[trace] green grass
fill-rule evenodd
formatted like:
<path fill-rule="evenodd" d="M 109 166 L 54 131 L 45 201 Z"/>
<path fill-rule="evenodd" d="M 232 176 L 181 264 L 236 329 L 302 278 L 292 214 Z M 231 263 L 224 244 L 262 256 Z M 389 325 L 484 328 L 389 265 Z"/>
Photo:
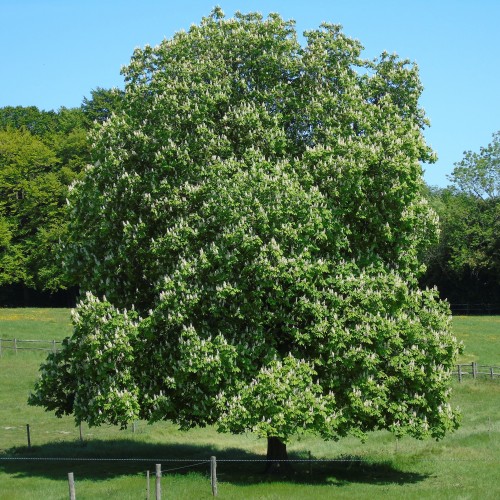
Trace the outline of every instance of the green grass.
<path fill-rule="evenodd" d="M 61 340 L 65 337 L 71 334 L 72 329 L 70 319 L 70 311 L 66 309 L 23 308 L 22 308 L 0 308 L 0 338 L 12 339 L 14 338 L 26 340 Z"/>
<path fill-rule="evenodd" d="M 387 432 L 373 432 L 364 444 L 351 437 L 337 443 L 325 442 L 311 436 L 298 437 L 289 446 L 290 458 L 308 458 L 309 451 L 315 458 L 352 458 L 350 462 L 315 463 L 310 471 L 309 464 L 297 464 L 289 477 L 278 479 L 262 474 L 263 463 L 224 462 L 220 460 L 234 458 L 263 459 L 267 443 L 252 435 L 236 436 L 219 434 L 211 428 L 181 432 L 168 422 L 151 425 L 139 421 L 135 434 L 131 429 L 121 431 L 115 427 L 83 428 L 85 446 L 80 445 L 78 430 L 70 418 L 58 419 L 39 408 L 27 407 L 26 399 L 37 377 L 38 366 L 45 356 L 43 352 L 23 352 L 4 351 L 0 360 L 0 454 L 20 457 L 58 457 L 145 458 L 153 462 L 60 462 L 0 461 L 0 499 L 62 499 L 68 497 L 67 472 L 75 472 L 77 499 L 145 499 L 145 470 L 153 471 L 156 458 L 171 458 L 197 460 L 216 455 L 218 459 L 219 497 L 228 499 L 417 498 L 470 499 L 500 499 L 500 423 L 498 412 L 500 397 L 500 380 L 469 380 L 462 383 L 454 382 L 453 404 L 462 408 L 463 421 L 459 430 L 440 441 L 417 441 L 407 438 L 397 441 Z M 0 337 L 60 339 L 70 333 L 69 310 L 0 309 Z M 463 318 L 454 318 L 454 328 L 459 338 L 465 342 L 464 360 L 475 360 L 485 364 L 500 364 L 500 318 L 491 317 Z M 201 466 L 166 473 L 162 483 L 165 498 L 200 499 L 211 497 L 207 463 Z M 26 423 L 31 427 L 32 450 L 26 448 Z M 187 464 L 163 462 L 163 470 Z"/>
<path fill-rule="evenodd" d="M 500 366 L 500 316 L 459 316 L 453 318 L 453 326 L 455 334 L 458 338 L 464 342 L 465 348 L 464 352 L 460 358 L 460 362 L 467 363 L 474 361 L 481 363 L 479 364 Z"/>

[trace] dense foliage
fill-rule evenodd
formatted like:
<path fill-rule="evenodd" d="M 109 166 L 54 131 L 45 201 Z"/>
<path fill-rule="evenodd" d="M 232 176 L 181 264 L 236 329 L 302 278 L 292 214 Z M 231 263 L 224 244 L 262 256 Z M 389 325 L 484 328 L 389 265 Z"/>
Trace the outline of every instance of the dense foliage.
<path fill-rule="evenodd" d="M 1 108 L 0 121 L 4 126 L 0 131 L 0 286 L 20 283 L 27 287 L 54 291 L 66 287 L 68 282 L 62 271 L 55 249 L 61 237 L 65 234 L 66 220 L 64 209 L 69 185 L 89 159 L 86 137 L 82 116 L 78 110 L 61 109 L 59 113 L 39 111 L 35 108 Z"/>
<path fill-rule="evenodd" d="M 428 271 L 425 277 L 426 282 L 438 284 L 442 293 L 453 303 L 480 303 L 495 304 L 500 302 L 500 133 L 495 133 L 492 142 L 477 153 L 469 151 L 464 153 L 464 158 L 456 164 L 450 179 L 453 183 L 447 189 L 431 189 L 426 196 L 439 215 L 441 222 L 441 235 L 439 243 L 432 248 L 428 255 Z"/>
<path fill-rule="evenodd" d="M 84 97 L 81 107 L 84 116 L 89 126 L 96 124 L 102 124 L 112 116 L 112 114 L 119 111 L 123 98 L 123 91 L 117 88 L 105 89 L 99 87 L 91 91 L 89 98 Z"/>
<path fill-rule="evenodd" d="M 398 435 L 441 437 L 457 425 L 457 416 L 449 405 L 449 375 L 459 346 L 450 332 L 449 308 L 431 291 L 417 288 L 422 267 L 418 257 L 436 237 L 436 216 L 422 197 L 421 162 L 434 159 L 421 134 L 426 121 L 418 103 L 421 87 L 416 66 L 384 53 L 376 62 L 361 59 L 361 44 L 345 36 L 338 26 L 326 24 L 305 34 L 305 48 L 297 42 L 294 24 L 274 15 L 264 20 L 258 13 L 227 19 L 216 9 L 209 18 L 153 48 L 137 49 L 124 73 L 126 86 L 121 109 L 94 132 L 92 139 L 96 162 L 74 186 L 70 197 L 71 237 L 66 249 L 66 265 L 87 292 L 74 314 L 75 332 L 60 352 L 49 357 L 30 402 L 94 425 L 109 422 L 125 426 L 135 418 L 171 419 L 184 428 L 214 423 L 221 431 L 238 432 L 252 431 L 285 441 L 297 431 L 314 431 L 328 440 L 385 427 Z"/>
<path fill-rule="evenodd" d="M 5 295 L 9 296 L 8 303 L 15 303 L 16 289 L 56 292 L 76 283 L 62 269 L 59 245 L 67 239 L 67 222 L 66 201 L 70 184 L 80 175 L 85 165 L 91 161 L 87 134 L 95 124 L 106 120 L 120 106 L 121 92 L 115 89 L 107 90 L 99 88 L 92 91 L 90 98 L 85 98 L 80 109 L 61 108 L 57 111 L 42 111 L 35 107 L 0 107 L 0 300 L 6 300 Z"/>

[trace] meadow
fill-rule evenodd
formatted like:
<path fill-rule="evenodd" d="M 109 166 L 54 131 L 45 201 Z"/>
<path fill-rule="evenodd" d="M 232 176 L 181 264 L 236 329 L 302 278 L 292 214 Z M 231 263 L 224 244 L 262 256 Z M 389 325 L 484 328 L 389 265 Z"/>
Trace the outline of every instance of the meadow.
<path fill-rule="evenodd" d="M 500 380 L 479 379 L 453 383 L 453 404 L 462 410 L 462 426 L 441 441 L 418 441 L 408 438 L 397 440 L 388 432 L 371 433 L 365 443 L 351 437 L 337 442 L 326 442 L 309 435 L 298 436 L 288 446 L 291 459 L 330 459 L 336 462 L 295 463 L 293 474 L 280 479 L 263 475 L 263 462 L 225 462 L 232 459 L 261 460 L 265 457 L 266 442 L 251 435 L 236 436 L 219 434 L 211 427 L 182 432 L 169 422 L 150 425 L 144 422 L 123 431 L 111 426 L 96 428 L 82 427 L 83 443 L 71 417 L 59 419 L 39 408 L 28 407 L 26 400 L 38 375 L 38 367 L 47 354 L 40 351 L 13 351 L 3 349 L 0 358 L 0 499 L 68 499 L 67 472 L 75 472 L 77 499 L 140 499 L 146 496 L 146 470 L 154 471 L 154 463 L 161 463 L 165 474 L 162 483 L 164 498 L 201 499 L 211 497 L 207 460 L 212 454 L 218 458 L 219 497 L 231 499 L 405 498 L 478 499 L 500 498 Z M 67 309 L 0 309 L 0 338 L 60 340 L 72 332 Z M 466 346 L 460 361 L 500 366 L 500 317 L 455 317 L 453 330 Z M 74 457 L 108 459 L 133 458 L 128 461 L 74 461 Z M 32 448 L 27 447 L 26 423 L 30 425 Z M 67 460 L 32 460 L 47 457 Z M 2 460 L 12 456 L 17 460 Z"/>

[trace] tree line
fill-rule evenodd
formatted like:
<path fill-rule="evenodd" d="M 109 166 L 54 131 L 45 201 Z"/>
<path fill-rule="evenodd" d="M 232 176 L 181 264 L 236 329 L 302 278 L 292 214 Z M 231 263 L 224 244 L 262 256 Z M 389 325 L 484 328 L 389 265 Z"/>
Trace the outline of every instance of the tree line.
<path fill-rule="evenodd" d="M 113 89 L 109 90 L 99 88 L 92 91 L 90 98 L 84 98 L 80 108 L 61 108 L 57 111 L 44 111 L 35 107 L 7 106 L 0 109 L 0 305 L 67 305 L 74 301 L 78 285 L 72 277 L 65 273 L 62 264 L 61 247 L 67 239 L 67 216 L 66 201 L 70 185 L 84 174 L 85 166 L 93 161 L 88 136 L 89 131 L 97 124 L 104 122 L 119 105 L 121 91 Z"/>
<path fill-rule="evenodd" d="M 450 184 L 447 188 L 426 187 L 426 198 L 439 216 L 441 232 L 438 243 L 432 247 L 425 258 L 428 267 L 422 281 L 426 285 L 435 285 L 439 288 L 441 295 L 451 303 L 496 304 L 500 304 L 500 132 L 493 134 L 491 143 L 481 148 L 479 152 L 466 151 L 462 159 L 455 164 L 450 178 Z"/>
<path fill-rule="evenodd" d="M 96 88 L 77 109 L 61 107 L 58 111 L 43 111 L 34 106 L 0 107 L 0 305 L 73 305 L 78 291 L 78 281 L 64 271 L 62 249 L 68 237 L 66 200 L 71 184 L 85 174 L 85 166 L 94 161 L 88 137 L 91 130 L 108 119 L 114 111 L 119 110 L 123 92 L 117 89 Z M 500 303 L 500 132 L 496 132 L 490 143 L 478 152 L 467 151 L 449 176 L 450 184 L 444 188 L 425 186 L 424 196 L 440 218 L 440 239 L 421 257 L 427 268 L 421 279 L 421 285 L 438 287 L 441 297 L 452 303 Z"/>

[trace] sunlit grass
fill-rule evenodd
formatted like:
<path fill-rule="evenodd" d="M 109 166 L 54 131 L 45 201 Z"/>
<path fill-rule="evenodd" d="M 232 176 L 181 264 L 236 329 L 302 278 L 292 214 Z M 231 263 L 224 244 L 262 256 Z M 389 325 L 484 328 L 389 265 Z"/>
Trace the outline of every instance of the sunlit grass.
<path fill-rule="evenodd" d="M 464 352 L 460 358 L 460 362 L 467 363 L 475 361 L 485 365 L 493 365 L 500 366 L 500 316 L 459 316 L 453 318 L 453 328 L 456 336 L 464 342 L 465 348 Z"/>
<path fill-rule="evenodd" d="M 65 337 L 71 335 L 72 329 L 69 309 L 29 308 L 0 308 L 0 338 L 32 340 L 61 340 Z"/>

